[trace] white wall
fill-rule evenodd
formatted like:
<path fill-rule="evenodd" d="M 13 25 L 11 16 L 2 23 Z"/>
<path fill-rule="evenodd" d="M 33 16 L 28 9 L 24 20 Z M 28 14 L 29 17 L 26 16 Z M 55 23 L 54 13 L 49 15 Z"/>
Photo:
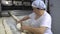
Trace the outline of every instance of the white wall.
<path fill-rule="evenodd" d="M 52 21 L 53 24 L 52 24 L 52 29 L 53 29 L 54 34 L 60 34 L 60 0 L 50 0 L 50 4 L 51 6 L 50 6 L 50 12 L 53 19 L 53 21 Z M 52 4 L 52 5 L 51 4 Z"/>

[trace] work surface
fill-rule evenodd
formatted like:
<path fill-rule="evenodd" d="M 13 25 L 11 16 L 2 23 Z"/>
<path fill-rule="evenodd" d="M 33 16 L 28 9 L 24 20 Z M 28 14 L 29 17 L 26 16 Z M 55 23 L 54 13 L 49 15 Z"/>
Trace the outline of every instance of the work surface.
<path fill-rule="evenodd" d="M 0 34 L 20 34 L 20 32 L 17 28 L 16 25 L 16 21 L 14 21 L 12 17 L 4 17 L 0 18 Z M 19 19 L 23 18 L 25 16 L 18 16 Z"/>

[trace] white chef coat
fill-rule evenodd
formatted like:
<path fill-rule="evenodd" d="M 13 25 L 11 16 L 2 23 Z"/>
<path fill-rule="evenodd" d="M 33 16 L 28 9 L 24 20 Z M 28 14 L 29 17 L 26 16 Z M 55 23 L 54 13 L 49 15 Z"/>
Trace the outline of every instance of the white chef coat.
<path fill-rule="evenodd" d="M 36 17 L 35 13 L 33 13 L 29 15 L 30 19 L 30 20 L 29 23 L 30 21 L 30 26 L 35 28 L 39 28 L 41 26 L 47 27 L 47 28 L 44 34 L 52 34 L 51 27 L 51 17 L 45 10 L 44 13 L 42 16 L 39 16 L 41 17 L 36 20 L 35 19 L 35 15 Z"/>

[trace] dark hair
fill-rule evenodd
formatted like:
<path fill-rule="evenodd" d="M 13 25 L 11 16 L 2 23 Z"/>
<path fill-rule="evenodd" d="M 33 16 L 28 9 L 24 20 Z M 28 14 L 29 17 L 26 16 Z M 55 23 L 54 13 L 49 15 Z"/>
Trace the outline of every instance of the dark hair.
<path fill-rule="evenodd" d="M 46 10 L 44 9 L 36 8 L 39 10 Z"/>

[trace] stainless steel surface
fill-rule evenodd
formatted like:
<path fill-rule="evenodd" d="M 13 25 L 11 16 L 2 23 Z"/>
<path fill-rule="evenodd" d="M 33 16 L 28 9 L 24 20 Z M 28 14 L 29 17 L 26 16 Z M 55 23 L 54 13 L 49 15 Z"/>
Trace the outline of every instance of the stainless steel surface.
<path fill-rule="evenodd" d="M 15 14 L 16 16 L 19 15 L 19 16 L 28 15 L 33 12 L 30 10 L 5 10 L 7 11 L 2 11 L 1 15 L 2 13 L 2 16 L 9 16 L 8 11 L 12 12 L 14 16 Z"/>
<path fill-rule="evenodd" d="M 23 2 L 23 5 L 26 6 L 31 6 L 31 3 L 29 2 Z"/>
<path fill-rule="evenodd" d="M 4 16 L 9 16 L 8 12 L 1 12 L 1 15 Z"/>
<path fill-rule="evenodd" d="M 22 1 L 13 1 L 13 4 L 16 6 L 22 6 Z"/>

